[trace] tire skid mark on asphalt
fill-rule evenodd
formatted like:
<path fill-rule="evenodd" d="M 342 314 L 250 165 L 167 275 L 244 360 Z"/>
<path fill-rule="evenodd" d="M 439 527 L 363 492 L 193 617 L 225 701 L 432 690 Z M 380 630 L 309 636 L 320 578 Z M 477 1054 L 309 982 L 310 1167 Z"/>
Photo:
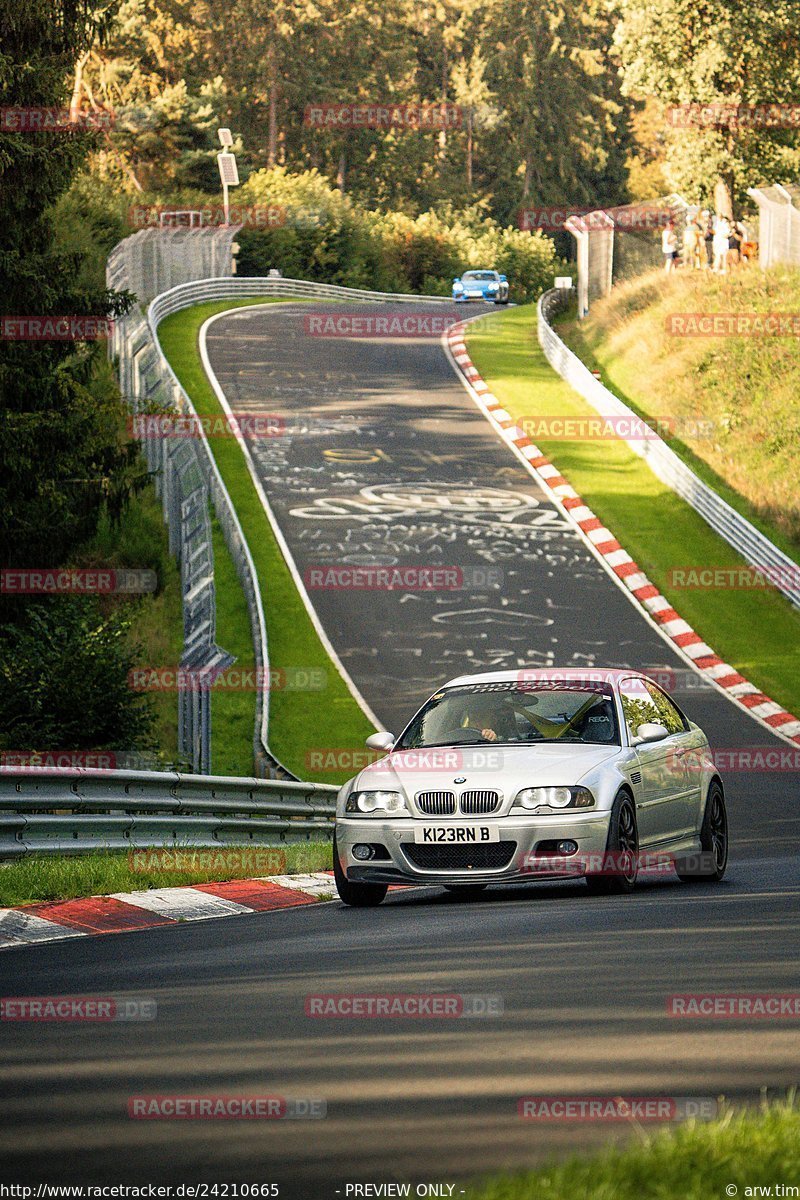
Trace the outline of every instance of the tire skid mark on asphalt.
<path fill-rule="evenodd" d="M 488 669 L 587 664 L 616 655 L 607 666 L 661 667 L 663 650 L 648 627 L 631 633 L 625 612 L 609 652 L 606 629 L 574 620 L 578 605 L 599 613 L 609 590 L 607 575 L 548 491 L 488 435 L 482 414 L 471 409 L 442 356 L 438 340 L 419 345 L 377 344 L 381 355 L 365 353 L 368 342 L 339 341 L 335 347 L 300 340 L 298 306 L 288 303 L 250 311 L 274 360 L 268 403 L 287 420 L 286 437 L 241 440 L 242 452 L 306 609 L 335 646 L 335 662 L 377 713 L 376 724 L 387 729 L 405 725 L 423 694 L 430 694 L 447 678 Z M 381 588 L 357 594 L 337 584 L 306 589 L 304 579 L 312 566 L 419 564 L 430 566 L 459 565 L 476 573 L 459 588 Z M 266 387 L 243 383 L 241 372 L 249 348 L 238 346 L 240 324 L 227 328 L 222 312 L 207 322 L 204 364 L 223 411 L 264 411 Z M 308 386 L 296 386 L 301 370 L 313 370 Z M 576 586 L 564 595 L 565 576 Z M 374 665 L 381 654 L 380 683 Z"/>

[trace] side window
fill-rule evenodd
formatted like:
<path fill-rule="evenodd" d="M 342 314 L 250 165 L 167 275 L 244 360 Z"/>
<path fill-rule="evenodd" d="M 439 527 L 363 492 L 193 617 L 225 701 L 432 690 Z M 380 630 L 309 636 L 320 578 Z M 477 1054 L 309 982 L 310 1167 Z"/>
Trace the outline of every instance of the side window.
<path fill-rule="evenodd" d="M 659 718 L 671 734 L 684 732 L 687 727 L 682 715 L 668 696 L 652 683 L 646 682 L 645 686 L 660 714 Z"/>
<path fill-rule="evenodd" d="M 642 680 L 630 679 L 620 685 L 620 695 L 622 707 L 630 737 L 635 736 L 640 725 L 648 723 L 658 723 L 665 724 L 659 708 Z"/>

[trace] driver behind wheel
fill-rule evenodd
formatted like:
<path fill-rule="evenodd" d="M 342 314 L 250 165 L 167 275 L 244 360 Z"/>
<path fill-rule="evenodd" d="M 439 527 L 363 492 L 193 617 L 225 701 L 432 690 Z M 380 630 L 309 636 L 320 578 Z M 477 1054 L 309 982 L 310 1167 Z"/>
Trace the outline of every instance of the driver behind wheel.
<path fill-rule="evenodd" d="M 467 710 L 460 723 L 461 728 L 467 728 L 479 731 L 483 739 L 491 742 L 498 741 L 499 734 L 494 727 L 497 723 L 497 714 L 492 705 L 485 700 L 476 699 Z"/>
<path fill-rule="evenodd" d="M 469 728 L 479 731 L 483 739 L 490 742 L 518 740 L 517 726 L 512 707 L 505 698 L 496 697 L 491 700 L 476 698 L 470 705 L 461 722 L 461 728 Z"/>

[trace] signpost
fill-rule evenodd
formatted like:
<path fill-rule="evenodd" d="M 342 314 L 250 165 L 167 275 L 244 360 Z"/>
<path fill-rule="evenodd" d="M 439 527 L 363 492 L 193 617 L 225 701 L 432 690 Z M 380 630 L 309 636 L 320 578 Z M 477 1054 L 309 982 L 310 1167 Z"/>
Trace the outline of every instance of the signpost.
<path fill-rule="evenodd" d="M 216 155 L 223 191 L 225 226 L 229 226 L 229 188 L 240 184 L 235 154 L 226 149 L 234 143 L 230 129 L 223 128 L 218 130 L 219 141 L 224 150 Z"/>

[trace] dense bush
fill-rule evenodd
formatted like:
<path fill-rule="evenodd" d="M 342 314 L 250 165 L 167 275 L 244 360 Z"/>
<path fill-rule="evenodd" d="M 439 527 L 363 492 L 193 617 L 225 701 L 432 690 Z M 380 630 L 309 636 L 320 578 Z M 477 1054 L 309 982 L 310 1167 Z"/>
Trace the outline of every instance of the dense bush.
<path fill-rule="evenodd" d="M 235 197 L 243 209 L 271 209 L 280 222 L 269 230 L 245 226 L 238 238 L 241 248 L 238 271 L 243 275 L 264 275 L 273 267 L 286 276 L 379 290 L 448 295 L 454 276 L 471 267 L 493 267 L 509 276 L 512 301 L 531 302 L 552 283 L 553 275 L 566 270 L 548 237 L 499 226 L 476 207 L 458 213 L 450 204 L 414 217 L 398 212 L 381 213 L 364 209 L 337 191 L 315 170 L 293 176 L 281 167 L 252 174 Z"/>
<path fill-rule="evenodd" d="M 11 622 L 0 628 L 0 747 L 4 750 L 55 749 L 123 749 L 153 748 L 152 729 L 154 718 L 148 695 L 134 692 L 128 684 L 128 674 L 137 663 L 138 649 L 130 640 L 130 621 L 116 608 L 104 614 L 97 599 L 54 596 L 28 603 L 18 622 Z"/>

